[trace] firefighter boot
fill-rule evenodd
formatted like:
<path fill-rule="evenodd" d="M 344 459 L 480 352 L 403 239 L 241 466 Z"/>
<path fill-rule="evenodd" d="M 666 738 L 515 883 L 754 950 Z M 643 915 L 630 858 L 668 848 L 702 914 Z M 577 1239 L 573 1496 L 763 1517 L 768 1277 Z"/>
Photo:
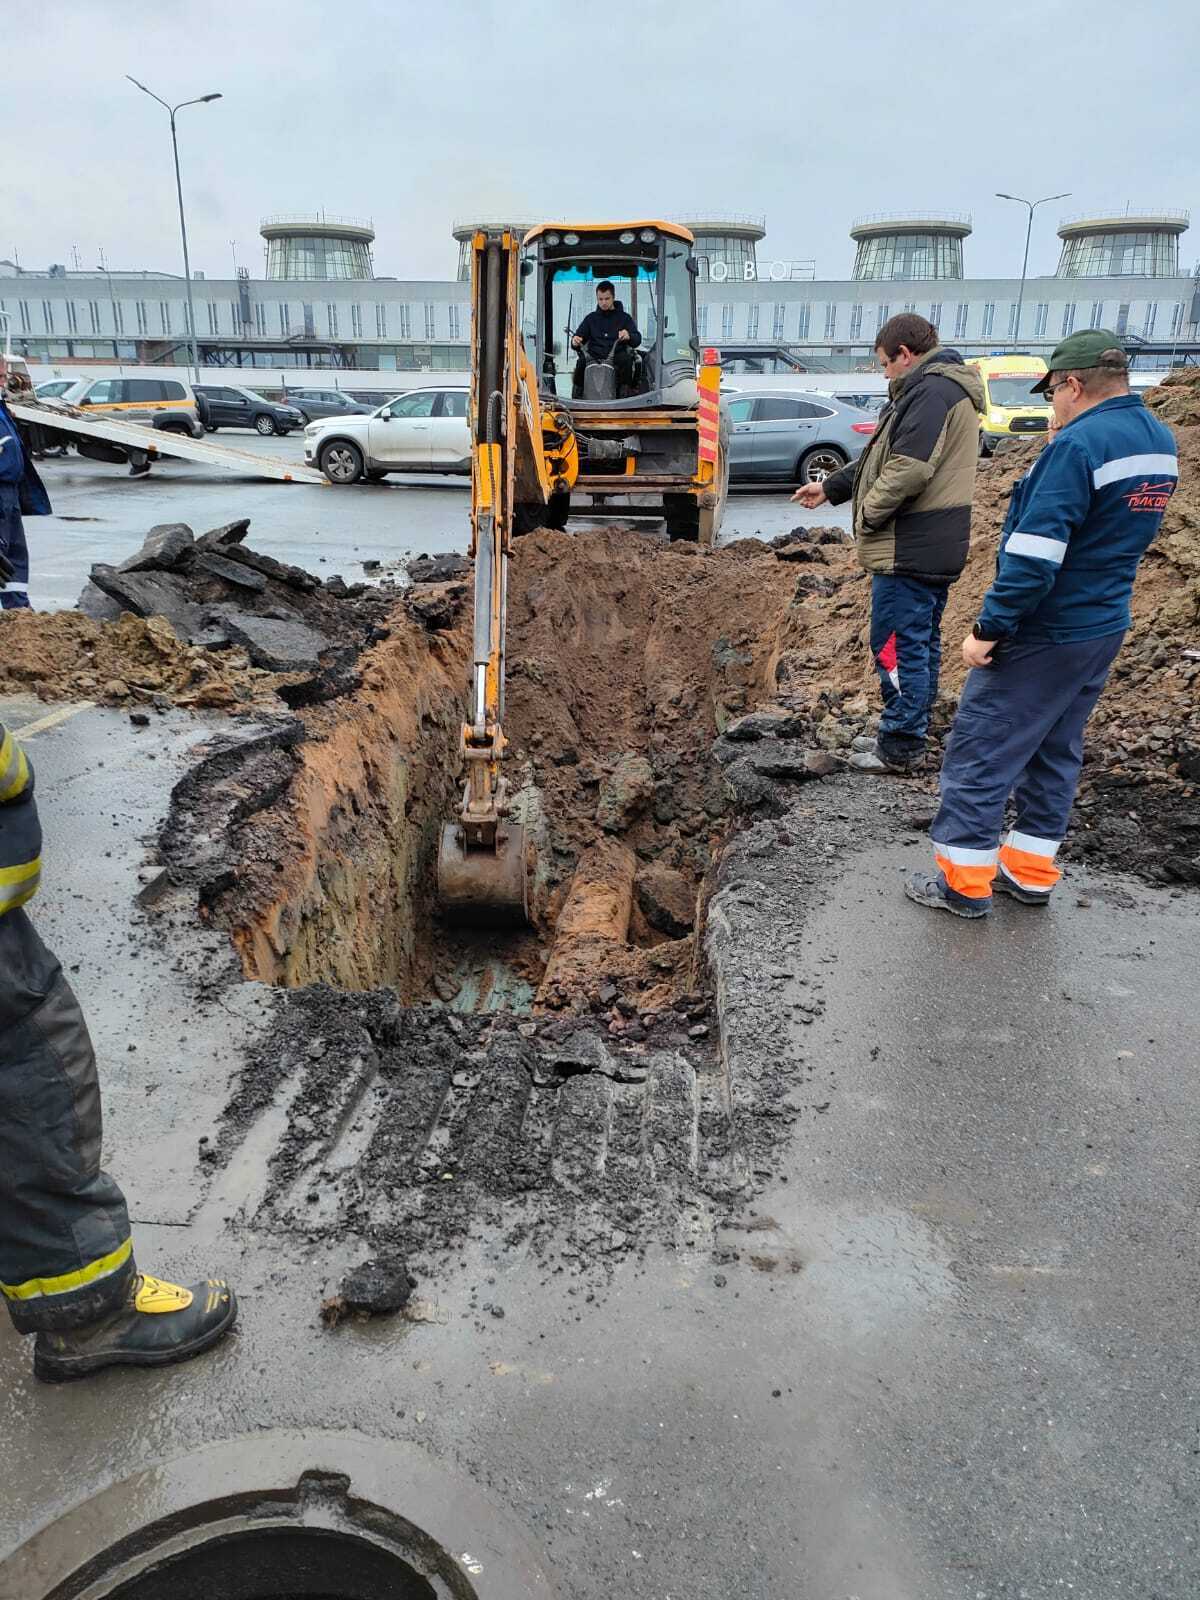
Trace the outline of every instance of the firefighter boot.
<path fill-rule="evenodd" d="M 234 1324 L 237 1313 L 236 1296 L 223 1279 L 207 1279 L 184 1288 L 144 1274 L 133 1278 L 128 1299 L 118 1310 L 88 1326 L 59 1332 L 41 1331 L 36 1338 L 33 1367 L 36 1377 L 53 1383 L 84 1376 L 111 1365 L 156 1366 L 185 1361 L 214 1345 Z"/>

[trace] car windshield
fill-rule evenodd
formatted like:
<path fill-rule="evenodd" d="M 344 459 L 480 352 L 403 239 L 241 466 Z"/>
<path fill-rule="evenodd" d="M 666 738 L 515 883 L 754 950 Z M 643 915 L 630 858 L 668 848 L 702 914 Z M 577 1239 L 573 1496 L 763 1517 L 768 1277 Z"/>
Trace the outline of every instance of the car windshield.
<path fill-rule="evenodd" d="M 1026 374 L 1012 375 L 1000 377 L 988 377 L 987 384 L 991 405 L 999 407 L 1049 409 L 1042 396 L 1031 394 L 1032 385 L 1040 379 L 1040 374 L 1031 372 Z"/>

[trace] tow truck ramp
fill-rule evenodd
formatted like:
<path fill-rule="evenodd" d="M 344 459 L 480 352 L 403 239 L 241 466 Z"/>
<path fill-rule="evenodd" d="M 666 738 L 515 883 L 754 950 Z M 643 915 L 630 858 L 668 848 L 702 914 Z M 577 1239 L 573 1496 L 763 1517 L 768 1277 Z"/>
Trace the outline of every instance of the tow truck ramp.
<path fill-rule="evenodd" d="M 95 439 L 120 446 L 145 451 L 151 461 L 169 457 L 198 462 L 245 476 L 309 484 L 325 484 L 322 472 L 307 466 L 278 461 L 251 451 L 195 439 L 185 434 L 150 428 L 137 423 L 93 415 L 82 409 L 29 402 L 9 401 L 8 408 L 15 418 L 43 429 Z"/>

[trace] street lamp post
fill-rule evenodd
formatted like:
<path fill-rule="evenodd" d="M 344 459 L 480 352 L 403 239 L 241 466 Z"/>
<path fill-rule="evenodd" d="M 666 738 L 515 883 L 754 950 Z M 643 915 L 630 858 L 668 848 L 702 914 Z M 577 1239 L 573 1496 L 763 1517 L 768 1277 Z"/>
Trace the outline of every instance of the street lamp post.
<path fill-rule="evenodd" d="M 1015 346 L 1019 342 L 1021 317 L 1034 210 L 1039 206 L 1050 201 L 1070 197 L 1070 192 L 1041 198 L 1034 201 L 996 191 L 996 197 L 1026 205 L 1028 209 L 1027 229 L 1023 262 L 1013 336 L 1011 342 Z"/>
<path fill-rule="evenodd" d="M 171 130 L 187 298 L 191 363 L 194 378 L 198 380 L 198 359 L 191 273 L 190 269 L 175 120 L 177 112 L 189 105 L 209 103 L 222 97 L 220 93 L 213 93 L 171 106 L 130 75 L 126 75 L 128 80 L 168 110 Z"/>

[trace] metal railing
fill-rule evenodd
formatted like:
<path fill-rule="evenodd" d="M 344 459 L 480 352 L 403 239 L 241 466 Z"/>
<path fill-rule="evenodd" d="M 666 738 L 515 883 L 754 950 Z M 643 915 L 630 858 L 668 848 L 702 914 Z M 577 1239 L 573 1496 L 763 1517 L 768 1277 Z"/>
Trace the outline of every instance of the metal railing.
<path fill-rule="evenodd" d="M 1123 212 L 1097 209 L 1061 218 L 1058 227 L 1076 226 L 1083 223 L 1094 223 L 1098 228 L 1135 221 L 1149 223 L 1160 222 L 1164 224 L 1190 223 L 1190 212 L 1184 209 L 1136 208 L 1128 204 Z"/>
<path fill-rule="evenodd" d="M 260 228 L 293 226 L 298 228 L 307 227 L 336 226 L 349 227 L 374 232 L 373 220 L 330 214 L 323 211 L 316 211 L 303 214 L 277 214 L 261 218 Z"/>
<path fill-rule="evenodd" d="M 943 212 L 932 209 L 911 208 L 901 211 L 875 213 L 857 217 L 851 222 L 851 229 L 865 226 L 892 223 L 928 223 L 932 225 L 944 224 L 952 226 L 973 226 L 973 214 Z"/>

